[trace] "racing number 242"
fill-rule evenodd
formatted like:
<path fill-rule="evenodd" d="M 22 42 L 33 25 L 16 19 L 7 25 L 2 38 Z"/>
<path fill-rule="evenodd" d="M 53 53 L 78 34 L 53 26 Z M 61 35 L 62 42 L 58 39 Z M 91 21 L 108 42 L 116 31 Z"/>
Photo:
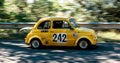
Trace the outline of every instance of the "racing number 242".
<path fill-rule="evenodd" d="M 66 42 L 66 37 L 67 37 L 65 33 L 56 33 L 58 34 L 53 34 L 53 41 L 56 42 Z"/>

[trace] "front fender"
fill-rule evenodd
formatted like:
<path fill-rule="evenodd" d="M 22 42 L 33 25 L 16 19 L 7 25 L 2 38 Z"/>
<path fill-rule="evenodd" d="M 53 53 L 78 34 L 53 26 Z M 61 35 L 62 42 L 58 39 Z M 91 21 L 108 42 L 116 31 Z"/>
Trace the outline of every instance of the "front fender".
<path fill-rule="evenodd" d="M 84 38 L 89 40 L 91 44 L 91 39 L 90 38 L 86 36 L 81 36 L 83 37 L 80 37 L 76 40 L 75 45 L 76 47 L 79 40 Z"/>

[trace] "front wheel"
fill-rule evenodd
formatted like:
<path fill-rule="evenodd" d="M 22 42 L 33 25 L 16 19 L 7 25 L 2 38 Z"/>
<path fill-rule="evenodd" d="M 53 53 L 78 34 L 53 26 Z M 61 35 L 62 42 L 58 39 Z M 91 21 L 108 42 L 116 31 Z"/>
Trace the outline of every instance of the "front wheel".
<path fill-rule="evenodd" d="M 40 41 L 38 40 L 32 40 L 31 43 L 31 47 L 36 49 L 40 47 L 41 45 Z"/>
<path fill-rule="evenodd" d="M 84 49 L 88 49 L 91 45 L 89 41 L 85 40 L 80 40 L 77 45 L 78 47 L 79 48 Z"/>

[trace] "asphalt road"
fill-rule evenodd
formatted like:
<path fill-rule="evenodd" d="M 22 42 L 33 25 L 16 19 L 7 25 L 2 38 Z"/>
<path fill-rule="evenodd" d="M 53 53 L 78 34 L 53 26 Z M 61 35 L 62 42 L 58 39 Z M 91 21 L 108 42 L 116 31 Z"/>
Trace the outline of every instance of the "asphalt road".
<path fill-rule="evenodd" d="M 57 48 L 52 47 L 47 48 L 35 49 L 30 48 L 29 46 L 24 44 L 24 41 L 19 40 L 15 41 L 9 40 L 1 40 L 0 43 L 0 63 L 120 63 L 120 43 L 98 43 L 98 47 L 96 49 L 90 50 L 79 50 L 75 48 L 63 48 L 57 47 L 59 48 L 55 47 Z"/>

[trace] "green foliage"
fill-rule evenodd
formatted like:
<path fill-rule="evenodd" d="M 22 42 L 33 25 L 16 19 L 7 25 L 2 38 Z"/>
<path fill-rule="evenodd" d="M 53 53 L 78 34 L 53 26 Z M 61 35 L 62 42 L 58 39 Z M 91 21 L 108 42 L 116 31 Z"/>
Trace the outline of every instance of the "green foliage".
<path fill-rule="evenodd" d="M 51 15 L 51 11 L 54 11 L 54 9 L 52 5 L 52 4 L 53 3 L 48 0 L 36 0 L 33 4 L 31 8 L 31 13 L 37 17 L 38 18 L 49 16 Z"/>
<path fill-rule="evenodd" d="M 19 20 L 17 21 L 22 21 L 20 22 L 25 21 L 26 21 L 27 14 L 25 14 L 21 12 L 22 13 L 20 13 L 14 17 L 17 19 Z"/>
<path fill-rule="evenodd" d="M 0 38 L 3 39 L 24 39 L 28 32 L 18 32 L 18 30 L 12 29 L 0 29 Z"/>
<path fill-rule="evenodd" d="M 0 6 L 4 6 L 4 0 L 0 0 Z"/>
<path fill-rule="evenodd" d="M 10 15 L 4 12 L 1 12 L 0 14 L 0 18 L 5 19 L 10 19 Z"/>
<path fill-rule="evenodd" d="M 0 0 L 0 21 L 6 22 L 10 21 L 8 22 L 18 22 L 19 20 L 19 22 L 23 21 L 21 22 L 32 21 L 36 21 L 40 18 L 42 17 L 59 16 L 71 17 L 71 16 L 76 18 L 78 22 L 79 21 L 104 21 L 109 22 L 113 21 L 120 22 L 120 1 L 118 0 L 33 0 L 33 2 L 32 3 L 28 3 L 27 0 Z"/>

